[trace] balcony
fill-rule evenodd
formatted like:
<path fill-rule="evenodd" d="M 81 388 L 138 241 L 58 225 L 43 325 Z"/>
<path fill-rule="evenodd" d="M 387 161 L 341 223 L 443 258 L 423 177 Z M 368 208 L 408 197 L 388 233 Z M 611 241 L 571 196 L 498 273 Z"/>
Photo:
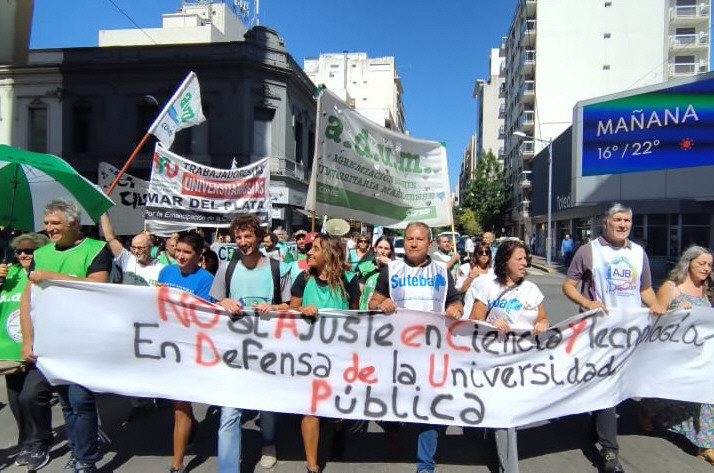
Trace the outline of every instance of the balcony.
<path fill-rule="evenodd" d="M 503 160 L 505 156 L 505 151 L 503 147 L 499 147 L 498 152 L 498 159 Z"/>
<path fill-rule="evenodd" d="M 505 104 L 501 104 L 499 107 L 499 113 L 498 117 L 501 118 L 505 118 L 506 106 Z"/>
<path fill-rule="evenodd" d="M 536 19 L 528 19 L 523 23 L 519 42 L 521 46 L 528 47 L 534 47 L 536 43 Z"/>
<path fill-rule="evenodd" d="M 530 49 L 523 52 L 521 58 L 521 65 L 524 74 L 532 75 L 534 70 L 535 62 L 536 50 Z"/>
<path fill-rule="evenodd" d="M 501 77 L 505 77 L 507 73 L 507 70 L 506 61 L 502 61 L 500 65 L 499 72 L 499 76 Z"/>
<path fill-rule="evenodd" d="M 675 48 L 679 49 L 683 48 L 690 49 L 706 49 L 709 45 L 709 35 L 705 32 L 701 32 L 698 34 L 688 34 L 670 35 L 669 40 L 670 48 Z"/>
<path fill-rule="evenodd" d="M 499 57 L 505 57 L 506 55 L 508 39 L 507 37 L 503 36 L 501 39 L 500 43 L 499 52 Z"/>
<path fill-rule="evenodd" d="M 498 97 L 501 98 L 505 97 L 506 93 L 506 84 L 505 82 L 501 84 L 500 83 Z"/>
<path fill-rule="evenodd" d="M 708 61 L 703 60 L 696 63 L 678 63 L 670 64 L 669 69 L 670 77 L 679 77 L 688 76 L 700 73 L 708 72 Z"/>
<path fill-rule="evenodd" d="M 526 110 L 519 116 L 517 128 L 521 131 L 527 133 L 532 132 L 534 126 L 535 112 L 531 110 Z"/>
<path fill-rule="evenodd" d="M 708 3 L 703 2 L 698 5 L 681 5 L 670 8 L 670 22 L 677 24 L 708 21 L 710 14 Z"/>
<path fill-rule="evenodd" d="M 270 157 L 270 169 L 271 175 L 276 175 L 295 178 L 301 181 L 307 180 L 307 170 L 302 163 L 298 163 L 290 159 L 277 157 Z"/>
<path fill-rule="evenodd" d="M 498 137 L 499 139 L 503 139 L 505 136 L 505 125 L 501 125 L 498 129 Z"/>
<path fill-rule="evenodd" d="M 519 92 L 522 99 L 524 103 L 529 103 L 533 101 L 535 97 L 535 80 L 526 80 L 521 87 Z"/>
<path fill-rule="evenodd" d="M 527 140 L 522 142 L 519 146 L 518 150 L 520 155 L 522 159 L 527 160 L 533 158 L 534 154 L 535 145 L 533 140 Z"/>
<path fill-rule="evenodd" d="M 526 0 L 524 1 L 526 8 L 526 15 L 529 19 L 530 18 L 534 17 L 536 13 L 536 7 L 537 1 L 535 0 Z"/>
<path fill-rule="evenodd" d="M 522 190 L 530 190 L 532 186 L 532 184 L 530 180 L 528 179 L 524 179 L 519 182 L 519 184 Z"/>

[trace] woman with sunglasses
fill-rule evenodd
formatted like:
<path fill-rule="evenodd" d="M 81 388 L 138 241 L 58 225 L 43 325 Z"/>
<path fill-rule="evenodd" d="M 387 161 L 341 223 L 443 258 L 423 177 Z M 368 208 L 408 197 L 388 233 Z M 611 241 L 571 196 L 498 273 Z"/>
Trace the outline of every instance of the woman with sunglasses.
<path fill-rule="evenodd" d="M 369 262 L 375 257 L 371 247 L 371 243 L 369 237 L 363 234 L 359 234 L 357 241 L 356 248 L 349 250 L 349 263 L 351 266 L 352 271 L 357 271 L 359 265 L 366 262 Z"/>
<path fill-rule="evenodd" d="M 46 236 L 38 233 L 27 233 L 14 238 L 10 244 L 14 250 L 18 262 L 11 264 L 0 264 L 0 277 L 3 281 L 0 291 L 0 326 L 6 327 L 10 340 L 4 343 L 5 347 L 16 352 L 16 356 L 8 356 L 9 361 L 0 361 L 1 373 L 5 374 L 8 402 L 18 427 L 18 442 L 19 452 L 15 460 L 15 465 L 27 467 L 28 471 L 33 471 L 41 468 L 49 462 L 49 450 L 52 441 L 51 410 L 50 402 L 52 395 L 52 390 L 48 382 L 34 364 L 14 360 L 21 360 L 22 336 L 20 330 L 19 312 L 21 296 L 24 291 L 34 260 L 34 250 L 50 242 Z"/>
<path fill-rule="evenodd" d="M 492 254 L 489 242 L 483 241 L 476 245 L 473 255 L 470 261 L 460 266 L 459 271 L 455 285 L 457 290 L 464 296 L 464 313 L 467 314 L 472 310 L 476 295 L 481 288 L 495 278 L 492 267 Z"/>
<path fill-rule="evenodd" d="M 321 309 L 358 309 L 360 295 L 359 286 L 354 273 L 349 272 L 349 266 L 345 259 L 346 251 L 341 239 L 325 234 L 320 234 L 315 237 L 311 248 L 308 252 L 308 269 L 295 279 L 291 289 L 291 297 L 290 308 L 297 310 L 307 317 L 316 317 Z M 318 453 L 320 426 L 320 417 L 305 414 L 302 420 L 301 429 L 306 456 L 308 473 L 319 472 Z"/>

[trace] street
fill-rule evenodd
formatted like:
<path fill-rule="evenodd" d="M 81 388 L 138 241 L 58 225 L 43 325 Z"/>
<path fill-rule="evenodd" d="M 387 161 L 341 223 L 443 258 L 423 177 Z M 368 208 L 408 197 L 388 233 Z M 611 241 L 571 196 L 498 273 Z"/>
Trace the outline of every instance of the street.
<path fill-rule="evenodd" d="M 171 435 L 173 423 L 173 411 L 168 403 L 163 403 L 142 417 L 122 426 L 131 406 L 127 399 L 113 395 L 101 395 L 99 399 L 102 428 L 112 442 L 103 444 L 103 457 L 98 466 L 101 472 L 115 471 L 133 473 L 168 470 L 172 450 Z M 522 472 L 598 472 L 599 456 L 593 444 L 589 414 L 580 414 L 520 429 L 518 434 L 520 466 Z M 344 422 L 347 430 L 345 454 L 340 458 L 333 458 L 331 454 L 333 423 L 326 420 L 322 422 L 321 456 L 325 472 L 413 472 L 416 447 L 416 428 L 406 424 L 401 432 L 399 457 L 390 459 L 385 435 L 376 423 Z M 712 467 L 695 456 L 697 450 L 685 440 L 672 434 L 646 435 L 637 423 L 637 405 L 632 401 L 627 401 L 619 408 L 621 460 L 627 472 L 708 472 Z M 485 429 L 465 429 L 449 427 L 439 440 L 437 472 L 482 472 L 497 471 L 493 440 Z M 194 409 L 199 425 L 195 444 L 189 448 L 186 462 L 188 471 L 203 472 L 216 472 L 216 443 L 219 413 L 216 408 L 195 404 Z M 300 433 L 300 416 L 284 414 L 279 417 L 277 433 L 278 464 L 270 471 L 278 473 L 304 472 L 304 455 Z M 530 267 L 528 278 L 539 286 L 546 297 L 546 308 L 553 324 L 575 314 L 576 308 L 562 295 L 560 287 L 564 276 L 558 272 L 549 273 Z M 0 471 L 23 472 L 26 468 L 14 466 L 16 427 L 7 404 L 3 378 L 0 397 Z M 264 472 L 258 463 L 260 456 L 260 437 L 253 412 L 244 413 L 242 471 Z M 53 408 L 56 441 L 51 453 L 52 462 L 41 471 L 60 472 L 69 457 L 59 405 Z"/>

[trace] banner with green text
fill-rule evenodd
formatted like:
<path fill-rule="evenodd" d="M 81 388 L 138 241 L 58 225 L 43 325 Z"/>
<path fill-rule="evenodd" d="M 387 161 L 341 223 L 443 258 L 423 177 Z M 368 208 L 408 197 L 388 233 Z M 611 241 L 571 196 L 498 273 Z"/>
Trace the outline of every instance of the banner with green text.
<path fill-rule="evenodd" d="M 411 221 L 421 221 L 431 226 L 446 226 L 452 223 L 446 150 L 442 143 L 413 138 L 380 126 L 358 113 L 328 90 L 323 90 L 318 102 L 318 140 L 305 210 L 324 215 L 330 215 L 395 228 L 403 228 Z"/>

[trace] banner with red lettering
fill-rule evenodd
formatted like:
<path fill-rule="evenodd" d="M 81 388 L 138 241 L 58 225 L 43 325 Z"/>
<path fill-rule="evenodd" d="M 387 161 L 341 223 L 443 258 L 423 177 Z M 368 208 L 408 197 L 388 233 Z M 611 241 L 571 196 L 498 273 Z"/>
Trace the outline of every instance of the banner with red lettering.
<path fill-rule="evenodd" d="M 714 404 L 714 384 L 708 371 L 714 360 L 714 310 L 697 308 L 652 318 L 645 309 L 611 309 L 608 316 L 599 311 L 576 315 L 537 336 L 527 332 L 500 333 L 486 323 L 447 320 L 440 314 L 401 310 L 390 316 L 348 311 L 324 312 L 313 321 L 290 312 L 230 317 L 216 306 L 177 289 L 56 281 L 32 289 L 35 348 L 39 367 L 52 383 L 75 382 L 95 391 L 135 396 L 158 397 L 268 411 L 313 414 L 326 417 L 417 422 L 466 426 L 509 427 L 608 407 L 630 397 L 658 397 Z"/>
<path fill-rule="evenodd" d="M 269 191 L 270 179 L 269 158 L 262 159 L 245 167 L 232 169 L 217 169 L 193 162 L 166 149 L 157 143 L 153 159 L 151 178 L 147 192 L 144 216 L 149 229 L 167 224 L 186 224 L 203 227 L 228 227 L 233 217 L 238 214 L 253 213 L 264 223 L 270 223 L 271 205 Z"/>

